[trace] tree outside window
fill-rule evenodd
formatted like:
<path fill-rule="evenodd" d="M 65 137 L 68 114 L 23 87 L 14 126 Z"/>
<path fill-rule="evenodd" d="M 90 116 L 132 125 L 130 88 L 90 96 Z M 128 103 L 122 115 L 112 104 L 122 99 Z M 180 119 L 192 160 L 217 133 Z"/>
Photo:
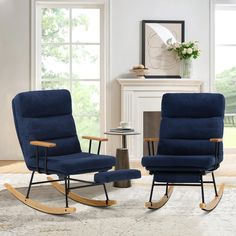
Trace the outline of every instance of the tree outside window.
<path fill-rule="evenodd" d="M 100 30 L 100 8 L 41 8 L 41 74 L 40 83 L 42 89 L 60 89 L 64 88 L 71 91 L 73 106 L 73 115 L 75 120 L 78 136 L 87 135 L 100 136 L 100 85 L 101 75 Z M 80 139 L 83 151 L 87 149 L 87 142 Z"/>

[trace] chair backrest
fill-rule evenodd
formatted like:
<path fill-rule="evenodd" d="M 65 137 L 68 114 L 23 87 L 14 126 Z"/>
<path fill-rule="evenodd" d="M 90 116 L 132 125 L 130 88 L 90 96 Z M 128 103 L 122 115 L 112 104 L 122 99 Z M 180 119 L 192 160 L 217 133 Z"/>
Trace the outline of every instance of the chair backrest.
<path fill-rule="evenodd" d="M 70 154 L 72 153 L 81 152 L 80 144 L 77 137 L 75 125 L 72 115 L 71 97 L 69 91 L 65 90 L 47 90 L 43 91 L 38 91 L 24 92 L 16 95 L 12 102 L 13 112 L 16 130 L 21 147 L 26 163 L 30 158 L 35 156 L 35 148 L 29 144 L 32 140 L 49 141 L 56 143 L 58 147 L 49 149 L 48 154 L 50 156 Z M 40 155 L 43 155 L 44 151 L 40 148 Z"/>
<path fill-rule="evenodd" d="M 208 142 L 210 138 L 223 138 L 225 100 L 223 95 L 219 94 L 203 93 L 173 93 L 171 94 L 164 94 L 162 101 L 162 118 L 160 128 L 160 141 L 158 145 L 158 154 L 167 155 L 215 155 L 215 144 Z M 220 162 L 223 157 L 223 145 L 220 146 Z"/>

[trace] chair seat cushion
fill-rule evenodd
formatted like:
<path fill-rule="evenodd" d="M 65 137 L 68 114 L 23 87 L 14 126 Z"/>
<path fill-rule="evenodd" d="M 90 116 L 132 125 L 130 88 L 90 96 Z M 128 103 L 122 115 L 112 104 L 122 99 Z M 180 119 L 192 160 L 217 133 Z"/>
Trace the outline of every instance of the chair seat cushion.
<path fill-rule="evenodd" d="M 113 171 L 105 172 L 96 173 L 94 176 L 94 181 L 97 183 L 107 183 L 115 181 L 127 180 L 141 178 L 141 173 L 139 170 L 133 169 L 120 169 L 122 170 L 117 170 Z"/>
<path fill-rule="evenodd" d="M 116 161 L 115 157 L 106 155 L 98 155 L 89 153 L 81 152 L 80 153 L 76 153 L 68 155 L 56 156 L 54 156 L 48 157 L 47 168 L 49 173 L 54 174 L 70 175 L 77 174 L 92 172 L 102 171 L 106 171 L 110 169 L 115 165 Z M 28 166 L 31 170 L 35 170 L 36 168 L 36 158 L 34 157 L 35 158 L 30 158 L 30 166 Z M 40 157 L 40 163 L 39 161 L 40 170 L 44 172 L 45 164 L 44 157 Z"/>
<path fill-rule="evenodd" d="M 142 165 L 145 167 L 149 170 L 160 169 L 171 169 L 169 170 L 184 168 L 182 169 L 189 168 L 192 170 L 196 169 L 197 170 L 210 170 L 215 164 L 215 156 L 211 155 L 190 155 L 182 156 L 184 155 L 179 156 L 175 155 L 159 155 L 155 156 L 147 156 L 142 158 Z"/>

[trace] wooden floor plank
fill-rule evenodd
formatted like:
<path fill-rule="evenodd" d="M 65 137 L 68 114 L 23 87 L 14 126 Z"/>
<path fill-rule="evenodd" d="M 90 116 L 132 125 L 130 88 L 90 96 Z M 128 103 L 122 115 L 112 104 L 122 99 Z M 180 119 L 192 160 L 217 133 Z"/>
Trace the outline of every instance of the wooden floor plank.
<path fill-rule="evenodd" d="M 27 168 L 24 161 L 0 161 L 0 173 L 30 173 L 30 172 Z"/>

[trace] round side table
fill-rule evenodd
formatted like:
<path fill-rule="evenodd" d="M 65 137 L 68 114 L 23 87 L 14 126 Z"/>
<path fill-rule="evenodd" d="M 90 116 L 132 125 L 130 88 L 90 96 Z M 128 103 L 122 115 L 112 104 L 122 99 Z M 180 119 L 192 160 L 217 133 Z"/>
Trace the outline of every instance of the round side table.
<path fill-rule="evenodd" d="M 122 138 L 122 147 L 116 149 L 116 161 L 115 170 L 124 169 L 128 169 L 130 168 L 129 163 L 129 157 L 127 145 L 127 140 L 126 136 L 131 135 L 139 135 L 140 133 L 134 131 L 130 132 L 126 131 L 119 132 L 107 131 L 108 132 L 104 132 L 104 134 L 111 135 L 120 135 Z M 126 188 L 131 187 L 131 181 L 129 180 L 123 180 L 125 181 L 120 181 L 114 182 L 113 186 L 116 187 L 122 188 Z"/>

